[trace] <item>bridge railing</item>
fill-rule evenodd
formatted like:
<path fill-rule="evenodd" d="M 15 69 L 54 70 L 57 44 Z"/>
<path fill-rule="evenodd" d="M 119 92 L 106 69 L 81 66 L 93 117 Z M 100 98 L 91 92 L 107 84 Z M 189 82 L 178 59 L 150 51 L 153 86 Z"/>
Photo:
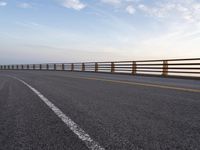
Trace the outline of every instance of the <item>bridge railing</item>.
<path fill-rule="evenodd" d="M 170 76 L 185 77 L 189 77 L 200 78 L 200 58 L 194 58 L 192 59 L 179 59 L 157 60 L 153 60 L 131 61 L 124 61 L 102 62 L 96 62 L 74 63 L 60 63 L 38 64 L 31 64 L 5 65 L 1 65 L 0 68 L 2 70 L 44 70 L 65 71 L 74 71 L 95 72 L 101 72 L 114 73 L 127 74 L 138 75 L 136 74 L 149 75 L 155 75 L 167 77 Z"/>

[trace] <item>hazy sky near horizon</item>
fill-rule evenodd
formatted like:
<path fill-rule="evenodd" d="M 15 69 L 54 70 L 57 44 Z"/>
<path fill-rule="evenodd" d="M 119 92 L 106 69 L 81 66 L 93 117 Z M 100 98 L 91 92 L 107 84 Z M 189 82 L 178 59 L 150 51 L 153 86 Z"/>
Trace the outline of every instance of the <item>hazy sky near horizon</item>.
<path fill-rule="evenodd" d="M 200 0 L 0 0 L 0 64 L 32 63 L 61 62 L 99 61 L 124 60 L 157 59 L 174 58 L 183 58 L 200 57 Z"/>

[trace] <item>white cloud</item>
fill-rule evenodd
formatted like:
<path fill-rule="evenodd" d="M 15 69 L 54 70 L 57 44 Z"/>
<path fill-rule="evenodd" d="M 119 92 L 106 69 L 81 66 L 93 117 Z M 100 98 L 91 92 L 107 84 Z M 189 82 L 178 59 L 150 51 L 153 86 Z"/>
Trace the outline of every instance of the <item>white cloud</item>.
<path fill-rule="evenodd" d="M 134 8 L 135 4 L 137 7 L 137 4 L 141 1 L 139 0 L 100 0 L 101 2 L 105 4 L 110 5 L 113 7 L 114 7 L 116 13 L 117 12 L 123 12 L 120 10 L 122 10 L 130 14 L 134 14 L 136 11 L 135 6 Z"/>
<path fill-rule="evenodd" d="M 112 5 L 116 5 L 121 3 L 121 0 L 100 0 L 104 3 L 111 4 Z"/>
<path fill-rule="evenodd" d="M 32 6 L 32 4 L 28 3 L 23 2 L 25 3 L 20 3 L 18 6 L 18 7 L 26 9 L 27 8 L 31 8 Z"/>
<path fill-rule="evenodd" d="M 7 4 L 7 2 L 1 1 L 0 2 L 0 6 L 6 6 Z"/>
<path fill-rule="evenodd" d="M 152 6 L 145 4 L 140 4 L 138 5 L 138 9 L 150 16 L 154 17 L 163 18 L 169 18 L 187 21 L 190 22 L 199 22 L 200 20 L 200 2 L 199 2 L 196 0 L 184 0 L 180 1 L 176 0 L 169 0 L 167 1 L 163 0 L 158 3 L 154 3 L 153 6 Z"/>
<path fill-rule="evenodd" d="M 61 0 L 63 1 L 62 4 L 63 6 L 67 8 L 71 8 L 76 10 L 80 10 L 86 7 L 86 4 L 83 3 L 78 0 Z"/>
<path fill-rule="evenodd" d="M 131 5 L 129 5 L 126 7 L 126 11 L 130 14 L 134 14 L 136 12 L 135 8 Z"/>

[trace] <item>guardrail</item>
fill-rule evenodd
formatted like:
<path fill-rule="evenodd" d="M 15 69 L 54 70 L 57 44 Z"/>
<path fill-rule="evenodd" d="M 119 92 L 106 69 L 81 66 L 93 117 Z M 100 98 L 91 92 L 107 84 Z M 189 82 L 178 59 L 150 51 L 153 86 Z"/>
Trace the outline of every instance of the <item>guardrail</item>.
<path fill-rule="evenodd" d="M 130 74 L 135 75 L 139 74 L 148 75 L 155 75 L 167 77 L 169 76 L 184 77 L 189 77 L 200 78 L 200 58 L 194 58 L 192 59 L 179 59 L 157 60 L 153 60 L 131 61 L 124 61 L 102 62 L 96 62 L 74 63 L 59 63 L 37 64 L 32 64 L 10 65 L 1 65 L 0 68 L 2 70 L 42 70 L 69 71 L 102 72 L 113 73 Z"/>

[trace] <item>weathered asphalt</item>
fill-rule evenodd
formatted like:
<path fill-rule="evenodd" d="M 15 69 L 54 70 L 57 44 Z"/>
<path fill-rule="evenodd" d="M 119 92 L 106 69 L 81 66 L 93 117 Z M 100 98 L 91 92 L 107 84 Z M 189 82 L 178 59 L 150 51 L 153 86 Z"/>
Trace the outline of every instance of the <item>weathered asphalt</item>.
<path fill-rule="evenodd" d="M 195 89 L 200 90 L 200 81 L 194 80 L 172 79 L 153 77 L 147 77 L 120 75 L 103 74 L 91 73 L 51 71 L 0 71 L 0 150 L 40 150 L 44 149 L 53 150 L 57 149 L 60 150 L 83 150 L 87 148 L 83 142 L 43 103 L 37 95 L 32 92 L 29 88 L 17 80 L 6 76 L 11 75 L 20 78 L 38 90 L 75 122 L 87 133 L 104 148 L 110 150 L 132 150 L 136 149 L 153 150 L 166 150 L 170 149 L 191 150 L 200 149 L 200 93 L 180 90 L 151 87 L 140 85 L 134 85 L 105 81 L 91 80 L 87 78 L 97 78 L 120 81 L 165 85 L 172 87 L 179 87 L 187 89 Z"/>

